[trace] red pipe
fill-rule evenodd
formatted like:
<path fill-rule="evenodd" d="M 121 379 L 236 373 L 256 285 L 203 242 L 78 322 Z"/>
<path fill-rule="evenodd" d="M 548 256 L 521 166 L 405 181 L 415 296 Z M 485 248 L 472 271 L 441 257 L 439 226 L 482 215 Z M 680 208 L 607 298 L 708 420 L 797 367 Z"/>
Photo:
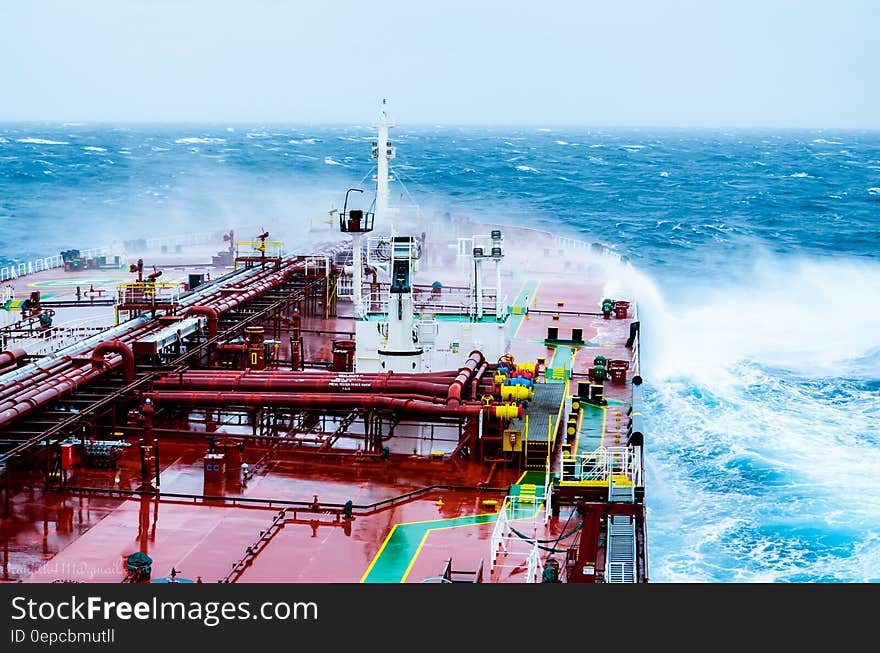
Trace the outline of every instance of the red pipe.
<path fill-rule="evenodd" d="M 105 364 L 104 355 L 111 353 L 119 354 L 122 358 L 123 366 L 123 379 L 127 382 L 133 380 L 135 375 L 135 360 L 131 348 L 125 343 L 117 339 L 102 341 L 92 352 L 91 359 L 99 367 Z"/>
<path fill-rule="evenodd" d="M 305 409 L 344 409 L 367 408 L 393 410 L 397 412 L 416 415 L 442 417 L 470 417 L 479 415 L 484 405 L 463 404 L 455 407 L 438 403 L 432 403 L 426 398 L 391 397 L 367 394 L 342 394 L 246 393 L 201 391 L 197 392 L 182 392 L 164 391 L 144 394 L 156 403 L 166 403 L 190 405 L 241 406 L 257 407 L 264 406 L 281 406 Z"/>
<path fill-rule="evenodd" d="M 488 367 L 487 362 L 483 362 L 476 374 L 473 382 L 471 386 L 471 400 L 474 401 L 477 399 L 477 392 L 483 377 Z M 497 387 L 493 384 L 493 391 L 497 391 Z"/>
<path fill-rule="evenodd" d="M 122 363 L 125 380 L 133 380 L 135 369 L 132 353 L 125 341 L 132 341 L 141 335 L 156 331 L 161 325 L 154 320 L 134 327 L 118 339 L 101 343 L 93 350 L 91 358 L 93 364 L 92 368 L 74 367 L 74 360 L 68 355 L 36 367 L 12 381 L 0 385 L 0 428 L 20 417 L 88 383 Z M 280 271 L 262 271 L 248 277 L 249 289 L 231 296 L 227 295 L 228 289 L 218 288 L 202 296 L 203 306 L 190 307 L 184 314 L 205 314 L 208 318 L 209 333 L 216 334 L 218 314 L 236 307 L 242 303 L 279 285 L 296 271 L 303 270 L 305 260 L 296 260 L 283 264 Z M 327 248 L 327 254 L 332 256 L 341 247 Z M 109 358 L 103 358 L 107 354 L 111 354 Z"/>
<path fill-rule="evenodd" d="M 381 394 L 403 394 L 414 393 L 429 396 L 446 397 L 450 387 L 445 384 L 388 379 L 381 376 L 373 379 L 348 377 L 320 378 L 271 377 L 253 378 L 246 376 L 236 378 L 215 378 L 205 377 L 191 378 L 184 374 L 182 379 L 174 376 L 157 379 L 154 383 L 155 389 L 214 389 L 230 391 L 267 392 L 310 392 L 314 393 L 335 392 L 371 392 Z"/>
<path fill-rule="evenodd" d="M 182 315 L 186 317 L 193 315 L 202 315 L 207 317 L 208 333 L 210 337 L 216 336 L 218 329 L 218 322 L 219 318 L 218 311 L 213 307 L 205 305 L 199 305 L 188 308 Z"/>
<path fill-rule="evenodd" d="M 18 395 L 14 398 L 0 404 L 0 428 L 25 415 L 87 384 L 92 380 L 104 374 L 107 369 L 112 369 L 124 362 L 124 358 L 115 355 L 108 359 L 102 359 L 103 367 L 94 364 L 90 369 L 80 368 L 70 369 L 50 378 Z"/>
<path fill-rule="evenodd" d="M 455 407 L 460 405 L 463 388 L 473 377 L 476 371 L 485 361 L 483 354 L 479 351 L 475 350 L 469 354 L 469 357 L 450 386 L 447 397 L 447 402 L 450 406 Z"/>
<path fill-rule="evenodd" d="M 18 367 L 19 365 L 28 355 L 27 351 L 21 348 L 17 348 L 6 351 L 0 352 L 0 369 L 8 367 Z"/>

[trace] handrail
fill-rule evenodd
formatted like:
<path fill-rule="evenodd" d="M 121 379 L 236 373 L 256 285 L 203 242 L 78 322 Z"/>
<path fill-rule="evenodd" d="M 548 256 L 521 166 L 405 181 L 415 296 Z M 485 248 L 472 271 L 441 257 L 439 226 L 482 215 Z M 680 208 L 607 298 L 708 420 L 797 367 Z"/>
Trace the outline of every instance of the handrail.
<path fill-rule="evenodd" d="M 563 463 L 562 474 L 562 480 L 587 481 L 607 481 L 609 485 L 609 497 L 612 490 L 614 475 L 623 476 L 632 483 L 633 488 L 641 483 L 641 453 L 634 448 L 628 447 L 600 447 L 589 453 L 576 455 L 574 462 Z"/>

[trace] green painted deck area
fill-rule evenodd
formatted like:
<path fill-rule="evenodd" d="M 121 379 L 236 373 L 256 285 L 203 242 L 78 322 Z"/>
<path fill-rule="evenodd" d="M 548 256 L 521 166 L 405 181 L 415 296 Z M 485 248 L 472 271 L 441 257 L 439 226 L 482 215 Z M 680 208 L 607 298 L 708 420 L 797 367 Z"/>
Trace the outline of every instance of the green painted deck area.
<path fill-rule="evenodd" d="M 516 299 L 512 305 L 528 307 L 528 302 L 533 299 L 539 282 L 533 281 L 525 282 Z M 525 317 L 525 312 L 518 315 L 511 314 L 511 333 L 514 338 Z"/>
<path fill-rule="evenodd" d="M 545 472 L 533 470 L 530 470 L 525 472 L 523 476 L 518 480 L 517 484 L 531 484 L 544 486 L 545 478 Z"/>
<path fill-rule="evenodd" d="M 376 556 L 361 579 L 362 583 L 399 583 L 405 581 L 411 567 L 419 553 L 424 542 L 431 531 L 436 530 L 494 522 L 497 518 L 497 513 L 492 513 L 429 521 L 395 524 Z"/>
<path fill-rule="evenodd" d="M 582 406 L 582 416 L 580 433 L 578 437 L 577 446 L 577 454 L 583 454 L 590 453 L 602 445 L 603 428 L 605 421 L 605 408 L 584 403 Z"/>

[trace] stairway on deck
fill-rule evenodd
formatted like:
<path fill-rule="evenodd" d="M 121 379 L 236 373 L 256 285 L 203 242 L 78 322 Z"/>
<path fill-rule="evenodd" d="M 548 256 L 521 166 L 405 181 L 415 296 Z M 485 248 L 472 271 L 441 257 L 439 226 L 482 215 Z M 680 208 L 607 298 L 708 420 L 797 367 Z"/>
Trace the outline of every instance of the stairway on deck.
<path fill-rule="evenodd" d="M 635 583 L 635 525 L 628 516 L 616 515 L 610 518 L 608 529 L 608 558 L 606 570 L 606 583 Z"/>
<path fill-rule="evenodd" d="M 534 388 L 534 397 L 529 403 L 523 418 L 512 421 L 509 428 L 516 429 L 523 429 L 526 415 L 529 420 L 529 429 L 528 440 L 526 444 L 526 469 L 544 470 L 547 456 L 547 430 L 548 418 L 552 417 L 554 424 L 565 395 L 566 383 L 535 383 Z"/>

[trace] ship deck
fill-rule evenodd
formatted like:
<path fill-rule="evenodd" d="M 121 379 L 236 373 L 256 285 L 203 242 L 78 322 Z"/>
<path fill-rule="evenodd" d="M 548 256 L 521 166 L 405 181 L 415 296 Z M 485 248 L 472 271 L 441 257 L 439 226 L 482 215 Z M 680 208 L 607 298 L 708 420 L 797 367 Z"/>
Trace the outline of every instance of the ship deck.
<path fill-rule="evenodd" d="M 178 433 L 160 431 L 159 474 L 150 479 L 157 491 L 140 492 L 142 469 L 137 445 L 123 449 L 113 469 L 70 469 L 63 488 L 48 489 L 40 482 L 41 470 L 17 479 L 6 490 L 6 513 L 0 524 L 0 580 L 12 582 L 122 582 L 126 555 L 140 550 L 152 556 L 154 576 L 166 575 L 173 567 L 185 577 L 206 582 L 437 582 L 444 574 L 502 582 L 521 582 L 525 576 L 524 560 L 502 554 L 493 566 L 490 543 L 504 498 L 527 481 L 544 483 L 545 471 L 526 471 L 520 463 L 483 463 L 449 456 L 450 443 L 425 441 L 399 446 L 386 458 L 327 452 L 317 454 L 275 444 L 258 436 L 248 427 L 231 421 L 212 431 L 211 438 L 247 438 L 241 459 L 249 465 L 250 476 L 228 475 L 218 481 L 206 481 L 202 463 L 207 441 L 196 433 L 205 424 L 189 424 Z M 531 440 L 547 442 L 551 469 L 558 469 L 565 456 L 625 445 L 634 369 L 629 370 L 625 383 L 604 383 L 606 405 L 572 408 L 572 396 L 598 355 L 630 361 L 634 352 L 625 346 L 634 316 L 606 319 L 599 313 L 606 282 L 593 268 L 587 269 L 569 252 L 569 270 L 519 269 L 504 280 L 510 290 L 509 351 L 519 361 L 545 360 L 548 370 L 537 382 L 553 387 L 551 402 L 527 407 Z M 44 300 L 68 301 L 75 286 L 110 287 L 129 276 L 123 271 L 60 272 L 56 270 L 23 277 L 14 283 L 19 292 L 40 288 Z M 341 305 L 338 316 L 303 318 L 305 359 L 319 364 L 331 361 L 332 340 L 354 334 L 354 323 Z M 574 508 L 564 508 L 540 528 L 545 541 L 569 531 Z M 169 264 L 167 278 L 183 279 L 189 274 L 219 272 L 196 262 Z M 455 283 L 455 273 L 437 260 L 420 273 L 420 278 Z M 524 530 L 537 528 L 541 501 L 535 501 L 533 514 L 515 518 Z M 578 413 L 577 432 L 556 443 L 568 414 Z M 68 307 L 67 321 L 96 314 L 85 306 Z M 289 358 L 289 344 L 282 338 L 279 358 Z M 548 328 L 558 328 L 558 340 L 547 342 Z M 572 329 L 581 329 L 582 340 L 571 340 Z M 350 500 L 354 517 L 342 516 Z M 112 307 L 100 309 L 112 320 Z"/>

